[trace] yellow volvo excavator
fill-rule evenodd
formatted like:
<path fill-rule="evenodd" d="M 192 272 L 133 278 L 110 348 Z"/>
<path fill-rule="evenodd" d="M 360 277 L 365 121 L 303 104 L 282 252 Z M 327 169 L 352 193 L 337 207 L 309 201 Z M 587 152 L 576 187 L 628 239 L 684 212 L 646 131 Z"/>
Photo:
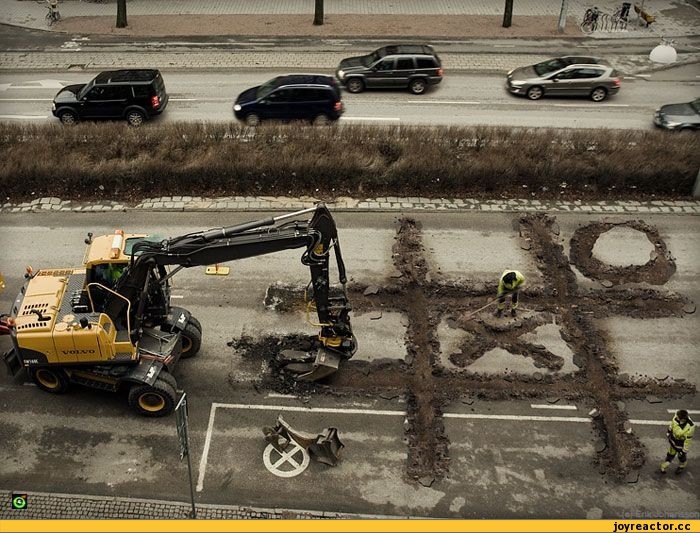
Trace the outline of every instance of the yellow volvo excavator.
<path fill-rule="evenodd" d="M 64 392 L 72 382 L 113 392 L 127 386 L 129 403 L 140 415 L 163 416 L 173 411 L 176 403 L 176 381 L 171 372 L 179 359 L 195 355 L 201 347 L 202 329 L 200 322 L 185 309 L 171 306 L 170 279 L 183 268 L 214 264 L 303 247 L 301 262 L 310 268 L 311 278 L 307 292 L 318 316 L 320 329 L 314 350 L 288 366 L 299 380 L 315 381 L 336 372 L 341 361 L 351 358 L 356 350 L 356 341 L 351 328 L 346 290 L 346 274 L 335 223 L 326 205 L 319 204 L 312 208 L 228 227 L 211 229 L 163 240 L 146 235 L 117 232 L 112 235 L 86 239 L 87 248 L 81 268 L 27 270 L 24 284 L 13 304 L 10 314 L 0 315 L 0 333 L 11 337 L 12 347 L 3 357 L 13 376 L 26 368 L 33 381 L 43 390 L 54 393 Z M 340 285 L 332 293 L 328 267 L 332 251 L 336 261 Z"/>

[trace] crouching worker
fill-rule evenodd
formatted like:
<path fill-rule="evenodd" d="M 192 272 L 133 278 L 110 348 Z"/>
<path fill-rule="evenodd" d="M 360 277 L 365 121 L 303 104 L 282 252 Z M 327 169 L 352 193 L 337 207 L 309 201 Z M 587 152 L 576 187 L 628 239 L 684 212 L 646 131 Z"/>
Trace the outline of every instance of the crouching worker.
<path fill-rule="evenodd" d="M 498 299 L 498 305 L 496 313 L 495 312 L 496 317 L 500 317 L 505 307 L 505 303 L 506 295 L 511 294 L 511 316 L 515 317 L 518 304 L 518 292 L 525 282 L 525 278 L 520 272 L 513 270 L 506 270 L 503 273 L 499 281 L 497 293 Z"/>

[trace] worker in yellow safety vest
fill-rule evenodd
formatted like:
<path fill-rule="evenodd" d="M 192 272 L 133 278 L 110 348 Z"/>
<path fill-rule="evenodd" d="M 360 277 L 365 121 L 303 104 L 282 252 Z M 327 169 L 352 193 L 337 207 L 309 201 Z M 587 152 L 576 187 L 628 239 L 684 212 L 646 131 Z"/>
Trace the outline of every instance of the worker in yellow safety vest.
<path fill-rule="evenodd" d="M 661 473 L 665 474 L 673 459 L 677 454 L 679 462 L 679 465 L 676 470 L 676 474 L 682 473 L 685 469 L 687 465 L 687 457 L 688 449 L 694 433 L 695 427 L 686 410 L 678 410 L 671 421 L 667 430 L 667 438 L 670 445 L 665 460 L 661 463 L 660 468 Z"/>
<path fill-rule="evenodd" d="M 498 299 L 498 306 L 495 314 L 497 318 L 500 317 L 505 307 L 506 294 L 511 294 L 511 316 L 515 317 L 518 304 L 518 292 L 525 282 L 525 277 L 519 272 L 515 270 L 506 270 L 503 273 L 499 281 L 497 293 Z"/>

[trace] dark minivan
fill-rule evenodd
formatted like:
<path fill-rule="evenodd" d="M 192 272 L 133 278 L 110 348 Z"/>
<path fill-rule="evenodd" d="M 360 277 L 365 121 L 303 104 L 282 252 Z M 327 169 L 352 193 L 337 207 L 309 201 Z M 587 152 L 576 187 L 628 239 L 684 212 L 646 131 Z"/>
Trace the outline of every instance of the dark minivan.
<path fill-rule="evenodd" d="M 233 108 L 236 118 L 251 126 L 267 120 L 286 121 L 302 120 L 311 121 L 317 125 L 323 125 L 338 120 L 344 111 L 339 88 L 333 77 L 319 74 L 291 74 L 276 77 L 261 85 L 249 89 L 241 93 L 236 100 Z"/>
<path fill-rule="evenodd" d="M 169 100 L 161 73 L 155 69 L 123 69 L 125 70 L 106 71 L 99 74 L 87 84 L 77 84 L 64 87 L 53 99 L 52 113 L 65 124 L 71 124 L 83 119 L 125 119 L 131 126 L 139 126 L 145 121 L 163 112 Z"/>
<path fill-rule="evenodd" d="M 443 73 L 441 66 L 441 60 L 430 45 L 389 45 L 378 49 L 367 55 L 342 59 L 336 72 L 336 77 L 346 88 L 350 93 L 358 93 L 368 88 L 406 88 L 414 94 L 423 94 L 428 86 L 438 84 L 442 81 Z"/>

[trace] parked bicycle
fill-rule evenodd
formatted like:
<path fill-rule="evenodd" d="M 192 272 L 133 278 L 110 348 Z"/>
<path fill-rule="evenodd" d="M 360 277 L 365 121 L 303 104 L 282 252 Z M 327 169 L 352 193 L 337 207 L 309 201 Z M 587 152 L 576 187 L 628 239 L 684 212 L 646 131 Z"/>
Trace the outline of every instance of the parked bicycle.
<path fill-rule="evenodd" d="M 627 2 L 623 2 L 622 5 L 618 6 L 616 10 L 612 15 L 611 18 L 613 29 L 626 29 L 627 27 L 629 14 L 631 3 Z"/>
<path fill-rule="evenodd" d="M 593 7 L 586 10 L 583 21 L 580 26 L 582 31 L 587 34 L 589 34 L 596 30 L 598 23 L 598 19 L 601 13 L 601 12 L 597 7 Z"/>
<path fill-rule="evenodd" d="M 56 22 L 60 21 L 61 18 L 58 6 L 58 0 L 46 0 L 47 7 L 48 11 L 45 18 L 46 18 L 47 24 L 50 27 Z"/>

